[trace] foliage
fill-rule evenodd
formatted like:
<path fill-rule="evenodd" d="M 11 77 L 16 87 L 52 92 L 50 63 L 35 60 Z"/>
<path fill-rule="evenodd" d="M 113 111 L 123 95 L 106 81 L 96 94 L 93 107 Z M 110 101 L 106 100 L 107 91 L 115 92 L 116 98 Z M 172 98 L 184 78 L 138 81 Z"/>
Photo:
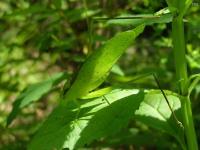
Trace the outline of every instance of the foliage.
<path fill-rule="evenodd" d="M 67 77 L 65 73 L 59 73 L 57 74 L 56 74 L 49 79 L 45 81 L 40 83 L 34 84 L 30 86 L 21 93 L 22 94 L 18 96 L 13 105 L 13 109 L 9 116 L 8 115 L 7 124 L 8 126 L 16 116 L 19 110 L 25 107 L 31 103 L 36 101 L 40 99 L 43 95 L 48 93 L 53 87 L 54 86 L 59 83 Z"/>
<path fill-rule="evenodd" d="M 200 49 L 198 41 L 200 37 L 199 30 L 199 3 L 188 0 L 179 1 L 163 0 L 158 2 L 149 0 L 135 1 L 102 0 L 98 1 L 91 0 L 43 1 L 25 1 L 21 0 L 17 2 L 11 1 L 0 1 L 0 16 L 1 20 L 0 29 L 1 33 L 0 48 L 0 90 L 0 149 L 12 150 L 25 149 L 35 150 L 70 149 L 101 149 L 105 148 L 114 149 L 188 149 L 192 150 L 196 148 L 190 145 L 196 140 L 193 132 L 196 131 L 198 142 L 200 137 L 199 118 L 199 63 Z M 176 26 L 176 21 L 186 25 L 185 35 L 180 38 L 181 31 Z M 156 74 L 160 81 L 154 81 L 152 74 Z M 182 46 L 186 47 L 186 54 L 182 55 L 183 50 Z M 171 21 L 173 26 L 173 32 L 171 33 Z M 195 131 L 192 124 L 194 119 Z M 176 60 L 183 59 L 182 63 Z M 176 57 L 172 57 L 175 51 Z M 179 65 L 185 63 L 185 67 Z M 173 45 L 174 49 L 170 50 Z M 193 113 L 192 117 L 191 108 Z"/>

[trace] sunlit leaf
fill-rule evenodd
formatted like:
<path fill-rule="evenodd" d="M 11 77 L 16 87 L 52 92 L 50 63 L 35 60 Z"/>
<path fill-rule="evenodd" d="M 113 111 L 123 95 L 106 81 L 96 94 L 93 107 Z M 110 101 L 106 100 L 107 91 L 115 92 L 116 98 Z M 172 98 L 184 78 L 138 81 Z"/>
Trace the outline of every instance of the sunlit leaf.
<path fill-rule="evenodd" d="M 80 134 L 80 139 L 77 141 L 76 146 L 82 146 L 86 144 L 90 144 L 93 140 L 98 139 L 105 137 L 109 135 L 112 135 L 117 132 L 124 127 L 127 127 L 128 123 L 133 116 L 135 112 L 138 108 L 141 102 L 144 98 L 144 93 L 140 93 L 138 94 L 129 96 L 125 98 L 119 100 L 115 102 L 95 113 L 91 120 L 89 121 L 87 125 L 82 131 Z"/>
<path fill-rule="evenodd" d="M 100 97 L 93 100 L 85 100 L 81 102 L 81 108 L 80 112 L 75 103 L 73 102 L 75 101 L 70 101 L 69 100 L 68 105 L 64 106 L 60 105 L 53 111 L 46 121 L 38 131 L 36 135 L 29 146 L 29 150 L 34 150 L 41 149 L 45 150 L 60 149 L 64 146 L 66 148 L 74 149 L 75 146 L 77 142 L 80 138 L 80 134 L 88 124 L 89 123 L 91 118 L 96 114 L 93 114 L 105 108 L 110 107 L 108 103 L 104 100 L 104 97 Z M 133 97 L 137 97 L 138 90 L 123 90 L 117 89 L 113 91 L 105 95 L 105 96 L 110 103 L 113 104 L 119 100 L 121 105 L 121 103 L 125 104 L 125 101 L 131 101 L 132 104 L 134 100 L 130 98 Z M 120 99 L 126 98 L 125 97 L 129 98 L 123 102 L 122 103 Z M 133 106 L 130 108 L 134 108 L 137 106 Z M 117 111 L 116 111 L 115 113 L 121 113 Z M 129 114 L 127 117 L 130 116 Z"/>
<path fill-rule="evenodd" d="M 138 110 L 136 111 L 135 115 L 136 119 L 144 123 L 149 126 L 154 128 L 165 132 L 172 135 L 173 136 L 182 144 L 184 143 L 183 140 L 183 129 L 177 124 L 177 120 L 174 117 L 164 97 L 160 91 L 151 91 L 145 95 L 145 99 L 144 100 L 141 104 Z M 182 120 L 180 116 L 180 110 L 181 104 L 179 98 L 173 94 L 169 92 L 168 94 L 167 92 L 167 97 L 171 107 L 176 114 L 176 115 L 180 122 Z"/>

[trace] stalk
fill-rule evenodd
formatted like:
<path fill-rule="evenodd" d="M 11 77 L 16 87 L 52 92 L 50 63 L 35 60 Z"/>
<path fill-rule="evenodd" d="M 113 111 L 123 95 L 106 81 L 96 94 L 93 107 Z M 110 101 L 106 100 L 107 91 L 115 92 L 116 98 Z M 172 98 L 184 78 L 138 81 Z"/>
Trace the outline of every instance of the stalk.
<path fill-rule="evenodd" d="M 188 77 L 186 60 L 185 53 L 185 45 L 184 30 L 184 26 L 183 19 L 182 15 L 178 15 L 180 16 L 175 16 L 172 22 L 172 32 L 173 48 L 175 61 L 176 73 L 177 78 L 179 82 L 179 88 L 181 96 L 182 96 L 181 101 L 182 105 L 181 108 L 183 120 L 184 129 L 187 143 L 188 149 L 189 150 L 198 150 L 198 146 L 194 126 L 192 114 L 191 105 L 190 99 L 188 95 Z"/>

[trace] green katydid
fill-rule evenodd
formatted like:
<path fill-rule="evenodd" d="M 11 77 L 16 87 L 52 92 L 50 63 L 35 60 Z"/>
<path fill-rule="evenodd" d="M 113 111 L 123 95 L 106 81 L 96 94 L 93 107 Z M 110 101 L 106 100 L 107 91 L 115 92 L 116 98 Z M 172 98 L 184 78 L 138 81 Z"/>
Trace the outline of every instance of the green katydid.
<path fill-rule="evenodd" d="M 132 42 L 131 35 L 133 39 L 141 33 L 144 29 L 144 24 L 139 26 L 132 30 L 120 33 L 107 42 L 101 49 L 97 50 L 92 54 L 89 57 L 83 65 L 79 72 L 75 80 L 69 89 L 64 97 L 65 101 L 62 101 L 65 105 L 68 100 L 72 100 L 76 101 L 77 99 L 84 98 L 89 98 L 98 97 L 105 94 L 113 89 L 111 88 L 100 89 L 100 90 L 92 92 L 90 92 L 97 88 L 100 84 L 104 82 L 109 72 L 113 65 L 121 55 L 124 51 Z M 180 123 L 173 112 L 163 91 L 161 90 L 174 117 L 178 124 L 180 124 Z M 155 18 L 160 17 L 159 15 L 163 13 L 168 13 L 165 8 L 164 10 L 159 12 L 158 15 L 152 16 L 146 16 L 146 18 L 151 18 L 151 17 Z M 132 18 L 112 18 L 115 19 L 126 19 L 141 18 L 145 18 L 145 16 L 132 16 Z M 159 85 L 158 81 L 155 76 L 154 76 L 156 83 Z M 103 19 L 108 19 L 106 18 L 100 18 Z"/>
<path fill-rule="evenodd" d="M 75 100 L 82 97 L 86 95 L 91 91 L 98 87 L 104 81 L 113 65 L 118 59 L 121 56 L 125 49 L 127 49 L 132 42 L 144 29 L 144 25 L 142 24 L 134 29 L 124 32 L 118 34 L 107 42 L 101 49 L 97 50 L 92 54 L 90 56 L 83 65 L 79 72 L 76 79 L 72 85 L 67 92 L 64 99 L 71 100 Z M 123 17 L 119 18 L 112 18 L 115 19 L 130 19 L 139 18 L 143 19 L 148 18 L 157 18 L 161 17 L 161 14 L 168 14 L 169 12 L 164 9 L 160 11 L 158 12 L 160 13 L 153 15 L 139 15 L 131 16 L 127 18 Z M 87 9 L 87 4 L 84 2 L 85 9 Z M 89 37 L 91 43 L 91 34 Z M 111 19 L 109 18 L 101 18 L 104 19 Z M 97 19 L 98 18 L 93 18 L 93 20 Z M 87 21 L 88 23 L 88 27 L 89 25 L 89 21 Z"/>

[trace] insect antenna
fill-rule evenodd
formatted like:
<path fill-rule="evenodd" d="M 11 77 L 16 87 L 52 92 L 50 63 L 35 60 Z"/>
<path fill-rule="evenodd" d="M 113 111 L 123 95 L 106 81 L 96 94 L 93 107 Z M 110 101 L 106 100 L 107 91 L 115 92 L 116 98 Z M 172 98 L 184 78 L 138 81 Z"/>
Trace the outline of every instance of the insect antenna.
<path fill-rule="evenodd" d="M 93 19 L 98 21 L 99 19 L 99 21 L 106 20 L 111 20 L 126 19 L 149 19 L 160 18 L 160 16 L 150 16 L 146 15 L 146 16 L 137 15 L 133 15 L 131 16 L 117 17 L 94 17 Z"/>
<path fill-rule="evenodd" d="M 161 92 L 164 97 L 165 101 L 166 101 L 169 108 L 172 114 L 174 119 L 179 126 L 180 127 L 183 129 L 184 129 L 184 127 L 182 123 L 182 122 L 179 121 L 171 106 L 167 97 L 163 89 L 162 89 L 158 79 L 156 75 L 157 74 L 153 74 L 153 76 L 155 80 L 157 85 Z"/>

